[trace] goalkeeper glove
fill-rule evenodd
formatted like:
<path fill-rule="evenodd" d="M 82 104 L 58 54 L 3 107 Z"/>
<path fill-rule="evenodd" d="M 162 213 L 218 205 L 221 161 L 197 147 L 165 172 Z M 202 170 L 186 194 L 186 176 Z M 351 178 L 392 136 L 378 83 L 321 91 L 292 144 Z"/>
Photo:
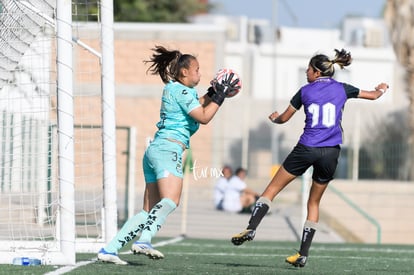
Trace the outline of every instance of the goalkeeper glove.
<path fill-rule="evenodd" d="M 209 91 L 207 93 L 207 97 L 208 95 L 211 99 L 215 93 L 216 93 L 213 87 L 214 86 L 210 86 L 207 91 Z"/>
<path fill-rule="evenodd" d="M 224 92 L 226 96 L 226 97 L 232 92 L 241 88 L 238 84 L 240 80 L 237 77 L 236 79 L 232 81 L 232 79 L 234 75 L 234 73 L 230 73 L 230 75 L 226 75 L 221 84 L 225 86 L 225 88 Z"/>
<path fill-rule="evenodd" d="M 226 97 L 226 96 L 225 92 L 226 88 L 224 85 L 217 83 L 214 84 L 215 92 L 212 94 L 211 99 L 212 101 L 218 105 L 221 106 L 224 101 L 224 100 Z"/>

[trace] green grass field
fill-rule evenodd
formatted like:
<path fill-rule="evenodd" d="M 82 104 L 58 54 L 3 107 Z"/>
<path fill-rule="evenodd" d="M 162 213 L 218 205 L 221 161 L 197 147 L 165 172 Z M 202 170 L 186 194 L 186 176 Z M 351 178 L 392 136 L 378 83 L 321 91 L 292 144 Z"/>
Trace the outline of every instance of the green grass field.
<path fill-rule="evenodd" d="M 44 266 L 26 266 L 0 265 L 0 274 L 45 274 L 52 272 L 51 274 L 78 274 L 82 275 L 109 274 L 221 274 L 229 275 L 238 274 L 252 274 L 257 275 L 270 274 L 328 274 L 414 274 L 414 246 L 390 245 L 342 244 L 320 244 L 316 243 L 312 246 L 307 265 L 303 268 L 295 268 L 284 262 L 285 257 L 294 253 L 299 243 L 285 242 L 275 242 L 253 241 L 238 247 L 233 246 L 230 241 L 187 239 L 175 242 L 171 242 L 164 240 L 159 240 L 157 248 L 165 254 L 165 260 L 151 260 L 143 256 L 130 254 L 128 250 L 121 252 L 121 258 L 129 262 L 128 266 L 120 266 L 96 261 L 96 254 L 77 254 L 77 266 L 72 267 Z"/>

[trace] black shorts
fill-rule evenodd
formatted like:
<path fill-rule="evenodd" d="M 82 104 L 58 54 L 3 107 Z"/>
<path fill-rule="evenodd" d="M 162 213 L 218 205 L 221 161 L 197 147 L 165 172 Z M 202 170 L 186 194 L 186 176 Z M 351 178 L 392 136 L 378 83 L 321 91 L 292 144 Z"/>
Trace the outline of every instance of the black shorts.
<path fill-rule="evenodd" d="M 283 163 L 283 167 L 290 173 L 296 176 L 301 176 L 309 167 L 313 166 L 313 172 L 312 179 L 319 183 L 327 183 L 333 179 L 334 175 L 337 165 L 340 152 L 340 147 L 339 145 L 331 147 L 309 147 L 302 144 L 298 143 L 287 157 Z"/>

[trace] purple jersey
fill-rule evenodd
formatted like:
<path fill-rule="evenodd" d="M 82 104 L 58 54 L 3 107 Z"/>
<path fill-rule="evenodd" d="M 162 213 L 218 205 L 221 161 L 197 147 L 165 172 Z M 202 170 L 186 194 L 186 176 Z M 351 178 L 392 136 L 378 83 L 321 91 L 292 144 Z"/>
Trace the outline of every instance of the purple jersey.
<path fill-rule="evenodd" d="M 347 84 L 341 83 L 329 77 L 321 77 L 313 82 L 303 86 L 295 96 L 291 99 L 291 105 L 298 110 L 303 104 L 306 117 L 304 131 L 300 138 L 299 143 L 311 147 L 317 147 L 334 146 L 342 144 L 343 134 L 341 125 L 343 108 L 348 98 L 358 97 L 359 89 Z"/>

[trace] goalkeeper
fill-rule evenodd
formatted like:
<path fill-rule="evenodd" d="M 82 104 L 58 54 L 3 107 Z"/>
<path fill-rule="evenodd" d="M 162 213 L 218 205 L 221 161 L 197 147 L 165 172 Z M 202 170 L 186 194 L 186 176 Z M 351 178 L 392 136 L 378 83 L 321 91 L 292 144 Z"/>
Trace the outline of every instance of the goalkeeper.
<path fill-rule="evenodd" d="M 268 117 L 273 123 L 282 124 L 288 121 L 303 104 L 306 117 L 304 131 L 298 143 L 287 157 L 256 203 L 255 207 L 251 216 L 246 230 L 233 236 L 231 240 L 234 245 L 240 245 L 244 242 L 253 240 L 258 225 L 269 210 L 271 202 L 284 187 L 297 177 L 303 174 L 309 167 L 313 166 L 312 184 L 307 205 L 307 218 L 304 224 L 300 249 L 296 254 L 286 258 L 286 262 L 295 266 L 304 267 L 307 261 L 312 240 L 318 225 L 320 200 L 329 183 L 333 178 L 336 169 L 342 141 L 342 129 L 341 124 L 343 108 L 348 98 L 357 98 L 374 100 L 382 96 L 389 86 L 382 82 L 371 91 L 361 90 L 348 84 L 337 82 L 332 78 L 335 72 L 334 65 L 338 64 L 340 68 L 350 65 L 352 60 L 350 53 L 343 50 L 336 50 L 336 57 L 331 60 L 326 55 L 318 54 L 311 58 L 306 72 L 308 84 L 304 86 L 293 96 L 287 109 L 282 113 L 274 112 Z"/>
<path fill-rule="evenodd" d="M 134 254 L 142 254 L 154 259 L 162 259 L 165 255 L 152 247 L 151 240 L 164 223 L 168 215 L 175 210 L 179 203 L 181 195 L 183 182 L 183 170 L 182 155 L 186 148 L 189 148 L 190 137 L 198 130 L 200 124 L 206 124 L 210 122 L 229 93 L 238 88 L 238 79 L 232 81 L 233 74 L 219 82 L 212 81 L 207 93 L 200 98 L 195 88 L 200 80 L 199 62 L 193 55 L 183 54 L 177 50 L 168 50 L 161 46 L 156 46 L 150 60 L 143 62 L 151 64 L 148 70 L 154 75 L 158 74 L 165 84 L 161 100 L 160 119 L 157 125 L 158 130 L 143 157 L 143 168 L 146 185 L 144 194 L 143 209 L 127 221 L 113 239 L 103 248 L 98 253 L 98 260 L 119 264 L 128 264 L 119 258 L 117 251 L 141 233 L 139 240 L 133 243 L 131 248 Z"/>

